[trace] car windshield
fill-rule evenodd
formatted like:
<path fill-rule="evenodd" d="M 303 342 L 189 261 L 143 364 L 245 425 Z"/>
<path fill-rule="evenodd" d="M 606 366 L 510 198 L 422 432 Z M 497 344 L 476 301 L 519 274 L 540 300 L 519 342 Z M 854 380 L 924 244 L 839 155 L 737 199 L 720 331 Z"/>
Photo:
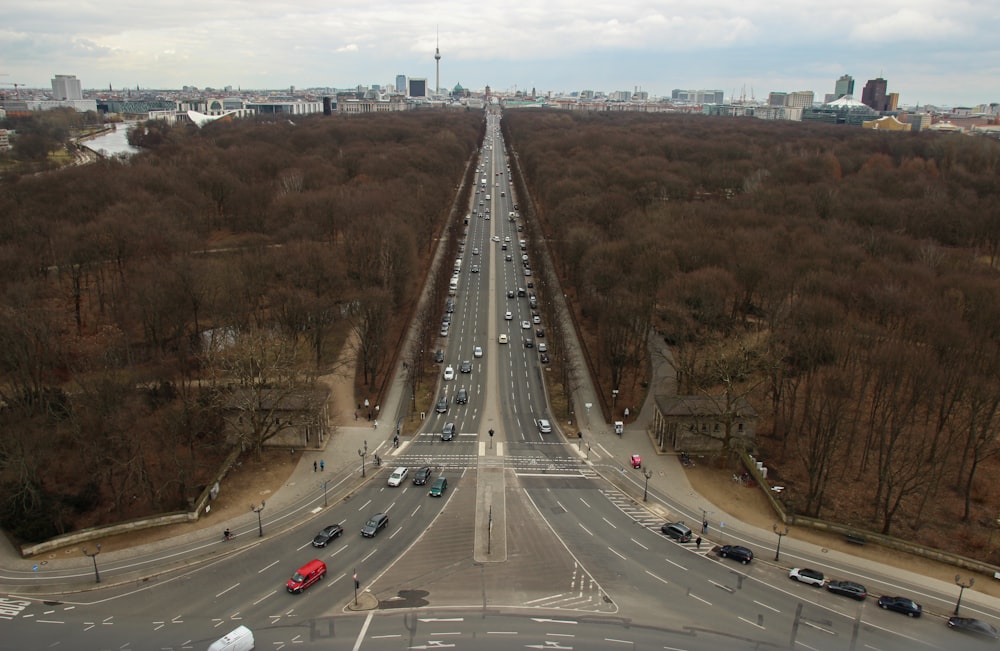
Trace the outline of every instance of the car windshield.
<path fill-rule="evenodd" d="M 290 579 L 294 582 L 303 582 L 305 578 L 304 576 L 298 573 L 295 573 Z"/>

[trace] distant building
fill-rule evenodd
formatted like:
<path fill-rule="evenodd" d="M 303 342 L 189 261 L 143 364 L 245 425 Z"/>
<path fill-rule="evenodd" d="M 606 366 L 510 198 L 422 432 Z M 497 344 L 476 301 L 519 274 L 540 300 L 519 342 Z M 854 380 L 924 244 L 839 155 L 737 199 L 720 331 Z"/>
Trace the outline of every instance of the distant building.
<path fill-rule="evenodd" d="M 787 105 L 787 92 L 773 91 L 769 93 L 768 100 L 768 105 L 776 107 L 785 106 Z"/>
<path fill-rule="evenodd" d="M 724 104 L 724 91 L 720 90 L 689 90 L 673 89 L 671 95 L 671 99 L 680 102 L 687 102 L 697 104 Z"/>
<path fill-rule="evenodd" d="M 408 90 L 407 95 L 410 97 L 427 97 L 427 82 L 426 78 L 408 78 Z"/>
<path fill-rule="evenodd" d="M 406 94 L 407 90 L 407 79 L 406 75 L 400 74 L 396 76 L 395 83 L 395 88 L 396 92 L 402 94 Z"/>
<path fill-rule="evenodd" d="M 81 82 L 77 79 L 75 75 L 57 75 L 51 81 L 53 99 L 57 100 L 83 100 Z"/>
<path fill-rule="evenodd" d="M 898 110 L 899 93 L 889 93 L 887 100 L 887 111 L 894 111 Z"/>
<path fill-rule="evenodd" d="M 919 132 L 929 127 L 931 124 L 932 119 L 930 114 L 923 113 L 921 114 L 908 114 L 905 119 L 906 122 L 911 125 L 911 130 Z"/>
<path fill-rule="evenodd" d="M 814 100 L 814 95 L 813 91 L 795 91 L 787 95 L 787 100 L 785 106 L 793 108 L 803 108 L 812 107 Z"/>
<path fill-rule="evenodd" d="M 861 128 L 883 131 L 911 131 L 912 125 L 907 122 L 901 122 L 894 116 L 884 116 L 871 120 L 864 121 Z"/>
<path fill-rule="evenodd" d="M 878 116 L 878 112 L 847 95 L 818 107 L 811 107 L 803 109 L 801 120 L 806 121 L 824 122 L 834 124 L 842 124 L 860 126 L 866 121 Z"/>
<path fill-rule="evenodd" d="M 259 115 L 279 114 L 284 115 L 305 115 L 322 113 L 323 108 L 322 101 L 276 101 L 272 102 L 247 102 L 246 109 L 253 111 Z"/>
<path fill-rule="evenodd" d="M 854 90 L 854 78 L 846 74 L 837 79 L 835 86 L 834 96 L 832 99 L 838 99 L 845 96 L 853 96 Z"/>
<path fill-rule="evenodd" d="M 867 106 L 878 112 L 888 111 L 887 81 L 883 78 L 879 77 L 868 81 L 863 89 L 861 102 Z"/>
<path fill-rule="evenodd" d="M 0 151 L 5 151 L 11 149 L 11 146 L 9 136 L 9 131 L 6 129 L 0 129 Z"/>
<path fill-rule="evenodd" d="M 727 427 L 729 431 L 729 444 L 732 449 L 754 450 L 756 444 L 756 426 L 758 415 L 750 404 L 743 398 L 736 398 L 727 408 L 725 396 L 654 396 L 655 409 L 651 429 L 658 451 L 707 453 L 721 451 L 725 444 Z"/>

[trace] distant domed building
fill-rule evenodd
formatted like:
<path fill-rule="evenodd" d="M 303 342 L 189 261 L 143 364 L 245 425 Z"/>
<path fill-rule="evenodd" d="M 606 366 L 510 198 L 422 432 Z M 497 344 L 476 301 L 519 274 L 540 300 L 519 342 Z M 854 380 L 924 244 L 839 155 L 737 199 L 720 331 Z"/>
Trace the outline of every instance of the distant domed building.
<path fill-rule="evenodd" d="M 470 97 L 470 93 L 467 89 L 463 88 L 460 83 L 456 83 L 451 93 L 453 97 L 461 98 L 465 98 Z"/>

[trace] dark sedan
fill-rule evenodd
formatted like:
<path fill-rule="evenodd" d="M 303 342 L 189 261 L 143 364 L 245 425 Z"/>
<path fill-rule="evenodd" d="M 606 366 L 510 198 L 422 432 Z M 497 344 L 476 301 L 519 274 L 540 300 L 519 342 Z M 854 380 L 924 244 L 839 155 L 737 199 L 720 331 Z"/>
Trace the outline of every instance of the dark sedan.
<path fill-rule="evenodd" d="M 338 524 L 334 524 L 326 527 L 319 532 L 313 539 L 312 544 L 315 547 L 324 547 L 332 540 L 342 535 L 343 531 L 342 527 Z"/>
<path fill-rule="evenodd" d="M 992 639 L 998 639 L 1000 634 L 995 627 L 984 621 L 972 618 L 958 617 L 953 616 L 948 619 L 947 623 L 948 627 L 958 631 L 985 638 Z"/>
<path fill-rule="evenodd" d="M 879 607 L 901 613 L 911 617 L 920 617 L 922 611 L 922 607 L 911 599 L 903 597 L 897 597 L 884 596 L 879 598 L 878 603 Z"/>
<path fill-rule="evenodd" d="M 365 537 L 374 537 L 380 529 L 385 528 L 388 523 L 388 516 L 383 513 L 378 513 L 374 515 L 366 522 L 361 531 L 361 535 Z"/>
<path fill-rule="evenodd" d="M 835 580 L 827 583 L 827 590 L 831 592 L 852 598 L 858 600 L 864 600 L 867 596 L 867 592 L 864 586 L 855 582 Z"/>
<path fill-rule="evenodd" d="M 427 467 L 423 467 L 415 471 L 411 482 L 415 485 L 424 485 L 428 480 L 431 476 L 432 472 L 431 468 Z"/>
<path fill-rule="evenodd" d="M 718 554 L 724 558 L 730 558 L 738 561 L 744 564 L 747 564 L 752 561 L 754 556 L 752 550 L 742 546 L 728 545 L 724 545 L 719 549 Z"/>

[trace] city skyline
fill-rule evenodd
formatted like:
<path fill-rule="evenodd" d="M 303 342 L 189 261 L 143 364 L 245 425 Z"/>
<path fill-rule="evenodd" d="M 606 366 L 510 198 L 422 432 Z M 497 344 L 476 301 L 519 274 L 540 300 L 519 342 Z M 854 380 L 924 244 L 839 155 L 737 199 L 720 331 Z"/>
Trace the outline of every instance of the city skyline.
<path fill-rule="evenodd" d="M 889 0 L 873 7 L 859 0 L 844 0 L 835 8 L 818 9 L 788 0 L 760 4 L 722 0 L 685 7 L 661 0 L 625 0 L 612 6 L 556 0 L 514 0 L 498 5 L 439 4 L 420 0 L 392 5 L 314 1 L 251 4 L 246 2 L 196 3 L 185 0 L 162 6 L 134 6 L 115 1 L 90 6 L 56 0 L 40 4 L 17 0 L 0 40 L 0 73 L 6 91 L 17 85 L 45 89 L 56 74 L 75 74 L 85 88 L 180 88 L 184 86 L 258 89 L 392 85 L 397 74 L 436 80 L 436 48 L 440 48 L 441 89 L 448 90 L 460 82 L 465 88 L 566 93 L 588 89 L 609 92 L 638 89 L 662 98 L 676 88 L 719 88 L 730 96 L 766 99 L 769 92 L 813 90 L 818 101 L 835 91 L 836 79 L 848 73 L 863 87 L 866 80 L 883 77 L 902 105 L 973 106 L 1000 100 L 1000 67 L 993 35 L 1000 26 L 1000 17 L 990 0 L 966 0 L 959 11 L 928 2 Z"/>

